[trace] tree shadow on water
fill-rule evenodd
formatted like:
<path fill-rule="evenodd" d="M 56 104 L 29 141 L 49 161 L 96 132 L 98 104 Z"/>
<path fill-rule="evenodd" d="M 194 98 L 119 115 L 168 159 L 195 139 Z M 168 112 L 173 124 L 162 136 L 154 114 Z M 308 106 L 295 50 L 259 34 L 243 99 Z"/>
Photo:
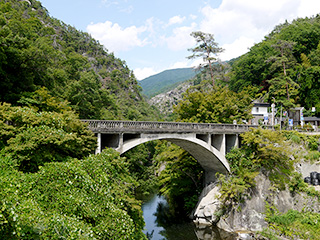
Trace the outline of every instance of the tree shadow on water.
<path fill-rule="evenodd" d="M 204 226 L 200 227 L 195 225 L 192 221 L 184 218 L 178 217 L 171 211 L 166 201 L 158 203 L 157 210 L 154 214 L 156 217 L 156 223 L 158 227 L 162 227 L 164 230 L 160 231 L 160 235 L 162 235 L 164 240 L 232 240 L 237 239 L 234 235 L 226 232 L 216 227 L 208 226 Z M 147 239 L 153 239 L 152 238 Z"/>
<path fill-rule="evenodd" d="M 158 202 L 157 210 L 154 214 L 156 217 L 156 223 L 158 227 L 162 227 L 164 229 L 160 233 L 164 238 L 166 240 L 196 240 L 198 239 L 194 231 L 194 224 L 191 222 L 176 216 L 175 215 L 170 209 L 168 204 L 165 202 L 160 202 L 159 204 Z"/>

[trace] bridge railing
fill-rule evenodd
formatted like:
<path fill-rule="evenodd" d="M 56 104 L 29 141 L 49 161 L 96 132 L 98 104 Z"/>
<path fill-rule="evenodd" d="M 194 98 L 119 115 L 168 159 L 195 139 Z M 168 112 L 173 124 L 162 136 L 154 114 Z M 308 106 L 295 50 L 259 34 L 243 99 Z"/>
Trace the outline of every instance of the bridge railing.
<path fill-rule="evenodd" d="M 248 131 L 251 128 L 257 128 L 257 125 L 233 124 L 227 124 L 205 123 L 196 123 L 174 122 L 162 122 L 140 121 L 128 121 L 106 120 L 81 120 L 84 122 L 88 123 L 88 128 L 95 132 L 119 132 L 131 130 L 139 131 L 143 132 L 148 131 L 156 131 L 161 132 L 172 131 L 183 132 L 187 131 L 196 132 L 201 132 L 217 130 L 223 131 L 242 132 Z M 272 129 L 271 125 L 265 127 Z"/>

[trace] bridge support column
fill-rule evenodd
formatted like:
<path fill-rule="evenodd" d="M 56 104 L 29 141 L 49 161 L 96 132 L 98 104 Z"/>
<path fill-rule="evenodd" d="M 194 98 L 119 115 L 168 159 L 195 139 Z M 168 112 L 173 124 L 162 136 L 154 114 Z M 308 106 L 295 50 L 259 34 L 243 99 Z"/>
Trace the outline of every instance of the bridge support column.
<path fill-rule="evenodd" d="M 120 134 L 119 135 L 118 147 L 115 149 L 118 149 L 119 152 L 123 152 L 124 137 L 124 134 L 122 133 Z"/>
<path fill-rule="evenodd" d="M 97 147 L 95 151 L 95 154 L 97 154 L 101 153 L 101 133 L 97 133 Z"/>
<path fill-rule="evenodd" d="M 220 153 L 221 151 L 221 154 L 225 155 L 226 151 L 226 138 L 225 134 L 212 134 L 211 137 L 211 145 L 216 148 Z"/>
<path fill-rule="evenodd" d="M 229 134 L 231 135 L 227 135 L 226 148 L 226 153 L 230 152 L 231 149 L 235 147 L 239 147 L 239 135 L 237 134 L 231 134 L 233 135 Z"/>
<path fill-rule="evenodd" d="M 207 186 L 216 181 L 216 171 L 212 170 L 205 170 L 205 174 L 204 185 Z"/>

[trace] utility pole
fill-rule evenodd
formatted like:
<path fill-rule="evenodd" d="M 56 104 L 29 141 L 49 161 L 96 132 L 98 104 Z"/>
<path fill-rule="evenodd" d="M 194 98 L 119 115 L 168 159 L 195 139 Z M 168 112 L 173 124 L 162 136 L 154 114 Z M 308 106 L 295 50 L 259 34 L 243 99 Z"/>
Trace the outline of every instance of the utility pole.
<path fill-rule="evenodd" d="M 272 112 L 272 125 L 274 128 L 274 122 L 275 108 L 275 104 L 273 103 L 271 104 Z"/>
<path fill-rule="evenodd" d="M 281 132 L 282 119 L 282 104 L 281 106 L 280 119 L 280 130 Z"/>

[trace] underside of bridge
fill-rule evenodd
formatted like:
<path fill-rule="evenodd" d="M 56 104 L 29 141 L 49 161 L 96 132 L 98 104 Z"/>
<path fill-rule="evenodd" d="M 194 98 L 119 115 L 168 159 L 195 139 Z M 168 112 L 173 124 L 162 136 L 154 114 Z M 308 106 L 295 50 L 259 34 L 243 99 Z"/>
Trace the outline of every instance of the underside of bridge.
<path fill-rule="evenodd" d="M 95 153 L 100 153 L 102 149 L 107 148 L 105 147 L 113 148 L 122 154 L 134 147 L 149 141 L 158 140 L 167 140 L 179 146 L 188 152 L 198 161 L 205 171 L 205 183 L 208 184 L 211 182 L 215 181 L 215 177 L 216 171 L 225 174 L 231 171 L 225 155 L 232 147 L 238 146 L 239 142 L 237 134 L 206 134 L 184 133 L 157 133 L 159 134 L 151 133 L 126 133 L 104 134 L 100 133 L 97 134 L 98 140 L 98 147 Z"/>

